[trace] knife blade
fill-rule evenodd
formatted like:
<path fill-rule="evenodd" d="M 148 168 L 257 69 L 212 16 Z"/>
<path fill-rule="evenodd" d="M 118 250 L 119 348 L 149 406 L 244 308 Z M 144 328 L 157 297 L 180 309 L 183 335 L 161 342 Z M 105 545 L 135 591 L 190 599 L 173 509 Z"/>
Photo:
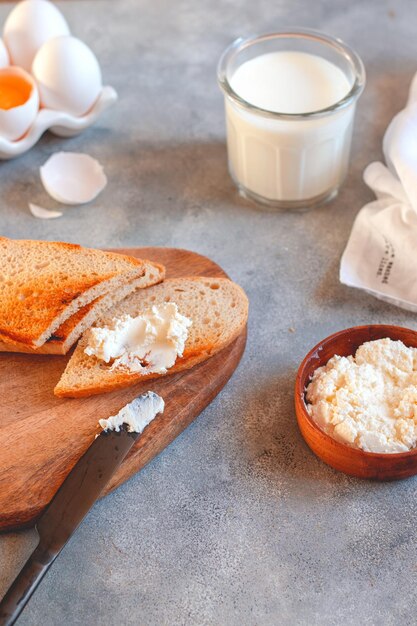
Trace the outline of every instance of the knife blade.
<path fill-rule="evenodd" d="M 39 543 L 8 590 L 0 604 L 0 626 L 12 626 L 15 622 L 43 577 L 95 502 L 135 442 L 138 436 L 155 416 L 164 411 L 164 403 L 161 397 L 152 392 L 147 392 L 123 407 L 118 414 L 100 422 L 105 429 L 95 440 L 69 473 L 54 497 L 35 525 L 39 535 Z"/>

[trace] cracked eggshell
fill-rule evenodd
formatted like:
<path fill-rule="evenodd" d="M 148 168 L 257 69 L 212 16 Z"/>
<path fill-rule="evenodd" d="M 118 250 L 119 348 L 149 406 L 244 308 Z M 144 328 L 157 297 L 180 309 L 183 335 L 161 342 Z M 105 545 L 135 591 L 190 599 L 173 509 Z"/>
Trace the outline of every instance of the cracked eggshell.
<path fill-rule="evenodd" d="M 37 218 L 42 219 L 55 219 L 60 217 L 64 214 L 59 211 L 50 210 L 35 204 L 29 202 L 29 209 L 32 215 Z"/>
<path fill-rule="evenodd" d="M 43 185 L 48 194 L 59 202 L 66 204 L 83 204 L 92 201 L 103 190 L 107 183 L 107 179 L 101 165 L 97 160 L 86 154 L 66 152 L 60 152 L 51 156 L 40 169 L 40 174 Z"/>
<path fill-rule="evenodd" d="M 100 66 L 93 52 L 83 41 L 71 36 L 53 38 L 46 42 L 37 53 L 32 66 L 32 72 L 38 84 L 41 102 L 44 107 L 67 112 L 75 116 L 81 116 L 87 113 L 98 99 L 102 89 L 102 80 Z"/>
<path fill-rule="evenodd" d="M 9 52 L 12 64 L 22 67 L 27 71 L 31 71 L 32 63 L 37 52 L 44 43 L 51 38 L 71 34 L 68 25 L 64 17 L 54 4 L 46 0 L 25 0 L 18 3 L 10 13 L 5 23 L 3 35 L 5 43 Z"/>
<path fill-rule="evenodd" d="M 39 96 L 37 87 L 33 77 L 20 68 L 12 66 L 6 68 L 0 69 L 0 91 L 2 88 L 2 83 L 6 83 L 9 88 L 11 80 L 16 80 L 16 86 L 23 92 L 27 92 L 27 99 L 23 104 L 9 108 L 0 108 L 0 136 L 10 141 L 15 141 L 23 137 L 35 121 L 39 108 Z"/>

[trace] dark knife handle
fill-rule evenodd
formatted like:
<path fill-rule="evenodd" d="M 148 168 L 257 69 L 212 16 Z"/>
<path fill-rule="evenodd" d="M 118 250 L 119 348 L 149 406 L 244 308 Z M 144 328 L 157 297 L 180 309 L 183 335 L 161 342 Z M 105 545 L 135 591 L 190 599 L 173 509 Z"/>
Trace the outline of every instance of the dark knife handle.
<path fill-rule="evenodd" d="M 14 581 L 2 600 L 0 610 L 0 626 L 13 626 L 20 615 L 31 596 L 55 559 L 57 555 L 47 555 L 43 550 L 38 547 L 34 551 Z"/>

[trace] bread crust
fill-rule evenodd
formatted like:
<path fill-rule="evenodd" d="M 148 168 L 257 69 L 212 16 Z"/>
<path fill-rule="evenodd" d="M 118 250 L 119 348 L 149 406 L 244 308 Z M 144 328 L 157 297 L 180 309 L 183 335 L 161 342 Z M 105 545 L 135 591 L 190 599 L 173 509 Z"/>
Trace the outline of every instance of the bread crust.
<path fill-rule="evenodd" d="M 93 386 L 78 390 L 74 389 L 70 391 L 60 388 L 58 384 L 53 393 L 58 397 L 79 398 L 106 393 L 134 385 L 144 381 L 172 375 L 190 369 L 199 364 L 205 361 L 230 345 L 238 336 L 241 332 L 237 332 L 226 346 L 222 347 L 208 347 L 200 352 L 187 354 L 177 360 L 174 366 L 168 370 L 166 374 L 153 373 L 145 375 L 130 373 L 117 373 L 113 381 L 108 381 L 98 386 Z"/>

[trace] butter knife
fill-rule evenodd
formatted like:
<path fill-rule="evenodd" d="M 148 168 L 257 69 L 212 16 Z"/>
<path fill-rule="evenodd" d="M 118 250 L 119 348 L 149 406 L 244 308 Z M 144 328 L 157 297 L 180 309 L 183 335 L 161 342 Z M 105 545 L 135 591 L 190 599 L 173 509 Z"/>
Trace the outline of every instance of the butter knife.
<path fill-rule="evenodd" d="M 156 415 L 164 411 L 164 400 L 153 392 L 147 392 L 123 407 L 118 414 L 100 422 L 104 430 L 99 434 L 83 456 L 79 460 L 68 475 L 52 500 L 35 525 L 39 535 L 39 542 L 0 603 L 0 626 L 12 626 L 16 621 L 28 601 L 45 574 L 95 502 L 135 442 L 138 436 Z"/>

